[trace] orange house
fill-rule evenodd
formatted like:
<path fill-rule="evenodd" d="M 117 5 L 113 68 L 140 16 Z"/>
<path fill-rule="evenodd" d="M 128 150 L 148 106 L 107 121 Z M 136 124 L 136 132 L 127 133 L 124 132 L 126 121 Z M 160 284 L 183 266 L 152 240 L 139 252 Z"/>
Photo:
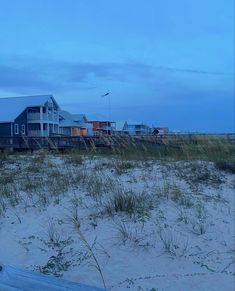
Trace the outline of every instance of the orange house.
<path fill-rule="evenodd" d="M 91 125 L 88 123 L 86 118 L 84 114 L 70 114 L 69 112 L 65 111 L 60 111 L 59 115 L 60 133 L 61 135 L 70 136 L 82 136 L 93 135 L 91 128 Z"/>

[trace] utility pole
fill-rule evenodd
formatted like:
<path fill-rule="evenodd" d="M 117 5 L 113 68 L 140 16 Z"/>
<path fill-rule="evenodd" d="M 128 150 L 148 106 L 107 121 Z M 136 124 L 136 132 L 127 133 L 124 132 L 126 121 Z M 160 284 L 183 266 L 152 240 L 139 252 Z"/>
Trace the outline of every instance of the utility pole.
<path fill-rule="evenodd" d="M 106 131 L 108 135 L 110 133 L 111 135 L 111 123 L 110 119 L 111 111 L 111 105 L 110 92 L 108 92 L 101 96 L 103 98 L 107 97 L 107 103 L 108 101 L 107 108 L 107 116 L 106 127 Z M 109 121 L 110 123 L 110 128 L 109 125 Z"/>

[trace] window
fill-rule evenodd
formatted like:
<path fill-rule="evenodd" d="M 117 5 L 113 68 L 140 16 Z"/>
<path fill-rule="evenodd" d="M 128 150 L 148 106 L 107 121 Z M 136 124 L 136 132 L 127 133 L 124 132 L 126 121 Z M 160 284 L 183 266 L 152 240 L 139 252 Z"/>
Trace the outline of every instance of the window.
<path fill-rule="evenodd" d="M 25 124 L 22 124 L 21 127 L 21 131 L 22 135 L 25 135 Z"/>
<path fill-rule="evenodd" d="M 17 124 L 14 125 L 14 130 L 15 134 L 19 134 L 19 125 Z"/>

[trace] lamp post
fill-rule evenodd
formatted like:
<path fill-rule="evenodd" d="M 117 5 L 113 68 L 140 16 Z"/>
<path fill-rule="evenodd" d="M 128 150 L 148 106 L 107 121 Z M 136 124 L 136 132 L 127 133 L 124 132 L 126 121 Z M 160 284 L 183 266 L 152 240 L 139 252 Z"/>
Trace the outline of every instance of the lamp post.
<path fill-rule="evenodd" d="M 107 128 L 106 129 L 107 134 L 109 134 L 109 132 L 110 132 L 111 135 L 111 124 L 110 117 L 111 105 L 110 92 L 108 92 L 101 96 L 103 98 L 107 97 L 108 99 L 108 105 L 107 109 L 108 111 L 106 125 Z M 108 125 L 110 121 L 110 131 L 109 130 L 109 126 Z"/>

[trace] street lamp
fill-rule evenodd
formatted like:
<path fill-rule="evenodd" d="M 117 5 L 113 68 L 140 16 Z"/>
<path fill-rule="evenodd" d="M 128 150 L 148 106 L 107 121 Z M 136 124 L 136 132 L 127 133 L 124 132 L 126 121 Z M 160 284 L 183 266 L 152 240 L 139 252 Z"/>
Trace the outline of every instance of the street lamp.
<path fill-rule="evenodd" d="M 111 133 L 111 128 L 110 113 L 111 103 L 110 96 L 110 92 L 108 92 L 103 95 L 100 96 L 103 98 L 108 97 L 108 113 L 107 115 L 108 119 L 106 123 L 107 129 L 107 134 L 109 134 L 109 133 L 108 127 L 109 128 L 108 124 L 110 120 L 110 135 Z"/>

